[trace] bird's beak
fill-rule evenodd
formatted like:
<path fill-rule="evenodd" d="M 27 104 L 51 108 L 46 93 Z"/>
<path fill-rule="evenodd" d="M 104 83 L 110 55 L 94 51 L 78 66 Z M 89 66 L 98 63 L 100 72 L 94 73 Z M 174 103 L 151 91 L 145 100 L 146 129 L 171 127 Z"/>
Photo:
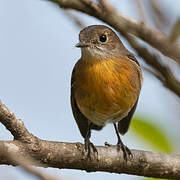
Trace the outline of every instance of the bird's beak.
<path fill-rule="evenodd" d="M 84 41 L 80 41 L 82 42 L 77 43 L 75 46 L 79 48 L 87 47 L 91 45 L 90 44 Z"/>

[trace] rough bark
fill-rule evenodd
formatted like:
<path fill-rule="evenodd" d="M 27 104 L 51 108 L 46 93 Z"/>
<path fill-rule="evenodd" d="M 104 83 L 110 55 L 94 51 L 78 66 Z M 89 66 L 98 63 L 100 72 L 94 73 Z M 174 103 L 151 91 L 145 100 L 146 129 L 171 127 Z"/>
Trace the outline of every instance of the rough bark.
<path fill-rule="evenodd" d="M 180 179 L 180 155 L 170 155 L 144 151 L 136 150 L 132 150 L 133 158 L 128 160 L 127 162 L 123 160 L 123 152 L 117 152 L 117 146 L 97 146 L 98 156 L 95 156 L 90 159 L 87 159 L 87 155 L 83 144 L 79 143 L 55 142 L 42 140 L 31 134 L 26 128 L 21 120 L 17 119 L 13 113 L 9 111 L 7 107 L 0 102 L 0 121 L 11 133 L 14 137 L 14 140 L 10 141 L 0 141 L 0 165 L 19 165 L 18 161 L 13 161 L 9 157 L 9 153 L 12 153 L 16 155 L 15 159 L 25 158 L 32 159 L 31 163 L 37 166 L 60 168 L 84 170 L 88 172 L 92 172 L 101 171 L 113 173 L 123 173 L 151 177 L 167 178 Z"/>

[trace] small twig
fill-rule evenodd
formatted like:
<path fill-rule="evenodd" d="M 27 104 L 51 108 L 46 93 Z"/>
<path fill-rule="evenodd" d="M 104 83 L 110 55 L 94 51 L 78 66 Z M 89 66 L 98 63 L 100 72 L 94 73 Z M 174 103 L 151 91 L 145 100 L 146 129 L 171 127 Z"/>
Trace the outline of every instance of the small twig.
<path fill-rule="evenodd" d="M 178 18 L 178 19 L 174 25 L 171 31 L 170 35 L 170 39 L 173 41 L 175 41 L 180 35 L 180 18 Z"/>
<path fill-rule="evenodd" d="M 180 155 L 169 155 L 144 151 L 135 150 L 131 150 L 133 154 L 133 159 L 128 161 L 127 163 L 123 161 L 123 152 L 117 152 L 116 146 L 105 147 L 101 146 L 96 147 L 98 151 L 98 159 L 93 158 L 88 162 L 84 147 L 81 143 L 71 143 L 55 142 L 42 140 L 30 134 L 22 122 L 16 118 L 14 114 L 9 111 L 7 107 L 0 102 L 0 120 L 11 133 L 14 136 L 15 140 L 11 141 L 0 141 L 0 164 L 7 164 L 18 165 L 18 162 L 12 162 L 7 157 L 9 152 L 13 150 L 17 157 L 27 157 L 27 156 L 36 161 L 40 162 L 39 165 L 50 167 L 86 170 L 87 172 L 103 171 L 112 173 L 124 173 L 152 177 L 175 179 L 180 179 Z M 145 25 L 120 14 L 115 8 L 110 5 L 104 0 L 99 0 L 100 4 L 96 6 L 92 0 L 51 0 L 54 2 L 58 3 L 62 8 L 75 9 L 95 17 L 109 24 L 122 34 L 136 51 L 138 55 L 142 57 L 145 61 L 148 64 L 161 74 L 164 79 L 164 85 L 174 92 L 180 97 L 180 83 L 174 76 L 170 69 L 160 62 L 159 58 L 151 53 L 145 48 L 140 46 L 134 37 L 133 37 L 126 33 L 134 34 L 169 56 L 175 59 L 180 63 L 180 44 L 176 42 L 170 42 L 168 37 L 162 33 L 151 29 Z M 5 152 L 3 145 L 7 148 Z"/>
<path fill-rule="evenodd" d="M 142 70 L 143 69 L 154 76 L 162 82 L 164 82 L 164 79 L 158 72 L 154 71 L 151 69 L 144 66 L 141 66 Z"/>
<path fill-rule="evenodd" d="M 146 24 L 147 22 L 145 12 L 144 5 L 142 0 L 137 0 L 135 1 L 136 3 L 139 15 L 141 17 L 142 21 L 142 22 Z"/>
<path fill-rule="evenodd" d="M 164 80 L 161 81 L 165 87 L 166 87 L 173 92 L 178 96 L 180 97 L 180 81 L 176 79 L 176 78 L 170 69 L 164 64 L 160 61 L 160 57 L 159 57 L 156 55 L 150 53 L 145 47 L 141 47 L 137 42 L 134 37 L 131 36 L 126 33 L 125 33 L 121 31 L 120 33 L 126 38 L 130 45 L 134 48 L 138 55 L 144 59 L 144 61 L 158 72 L 161 74 L 164 79 Z"/>
<path fill-rule="evenodd" d="M 59 5 L 64 8 L 72 8 L 81 11 L 98 18 L 112 26 L 124 36 L 130 44 L 136 51 L 138 55 L 142 57 L 145 61 L 146 63 L 152 67 L 164 77 L 164 80 L 162 81 L 163 85 L 180 97 L 180 83 L 173 74 L 169 68 L 162 63 L 160 63 L 157 57 L 157 55 L 151 54 L 146 48 L 139 46 L 139 45 L 133 37 L 128 34 L 127 33 L 133 28 L 130 26 L 136 27 L 136 31 L 139 27 L 140 32 L 138 32 L 138 37 L 139 37 L 145 32 L 147 40 L 152 40 L 154 35 L 157 37 L 153 41 L 157 40 L 158 48 L 164 46 L 164 47 L 168 52 L 172 50 L 172 52 L 176 51 L 178 45 L 174 46 L 175 44 L 170 41 L 169 38 L 166 39 L 164 34 L 160 34 L 160 33 L 150 29 L 142 23 L 140 27 L 138 23 L 139 22 L 134 22 L 134 20 L 130 20 L 129 18 L 123 16 L 113 7 L 105 0 L 98 0 L 99 4 L 98 8 L 92 0 L 84 0 L 70 1 L 72 0 L 67 1 L 63 1 L 59 0 Z M 180 48 L 177 53 L 180 55 Z M 162 44 L 161 45 L 162 41 L 163 38 L 164 43 Z M 180 57 L 179 55 L 179 59 L 180 61 Z M 101 8 L 101 10 L 98 9 Z"/>
<path fill-rule="evenodd" d="M 145 47 L 141 47 L 137 42 L 133 36 L 129 35 L 125 29 L 121 28 L 118 28 L 119 32 L 125 37 L 130 44 L 136 51 L 138 55 L 144 59 L 146 63 L 152 67 L 164 77 L 164 81 L 162 81 L 163 85 L 172 91 L 178 96 L 180 97 L 180 81 L 177 80 L 169 68 L 162 63 L 160 61 L 157 57 L 157 55 L 151 54 Z M 107 0 L 101 0 L 100 3 L 104 2 L 103 3 L 103 8 L 106 13 L 111 14 L 115 13 L 116 10 L 106 2 L 105 4 L 105 1 Z"/>
<path fill-rule="evenodd" d="M 95 12 L 93 13 L 101 14 L 102 12 L 102 10 L 99 5 L 92 0 L 81 0 L 81 2 L 85 4 L 87 8 L 89 8 L 93 11 Z"/>
<path fill-rule="evenodd" d="M 81 20 L 76 16 L 67 10 L 64 11 L 67 16 L 74 22 L 75 22 L 75 23 L 79 28 L 83 29 L 85 26 L 83 22 L 81 21 L 83 20 Z"/>
<path fill-rule="evenodd" d="M 163 19 L 164 19 L 164 14 L 162 10 L 160 4 L 159 6 L 158 0 L 153 0 L 149 1 L 149 2 L 153 8 L 155 13 L 160 17 Z"/>
<path fill-rule="evenodd" d="M 164 12 L 163 13 L 162 7 L 157 0 L 150 0 L 149 2 L 151 6 L 152 12 L 152 14 L 151 12 L 154 22 L 154 23 L 158 29 L 162 30 L 162 28 L 166 25 L 164 24 L 169 24 L 169 20 Z"/>
<path fill-rule="evenodd" d="M 176 94 L 176 95 L 180 97 L 180 83 L 173 74 L 170 69 L 161 62 L 160 61 L 157 55 L 153 54 L 152 54 L 145 48 L 140 46 L 137 42 L 133 37 L 126 33 L 125 33 L 126 31 L 122 28 L 123 29 L 119 29 L 119 31 L 127 40 L 130 44 L 136 51 L 138 55 L 144 59 L 146 63 L 155 69 L 155 71 L 159 72 L 163 78 L 160 79 L 158 78 L 163 84 L 166 87 Z M 105 13 L 113 14 L 115 10 L 113 7 L 108 4 L 106 0 L 99 0 L 100 6 L 101 7 L 107 12 Z M 90 5 L 90 8 L 92 8 L 95 6 Z M 83 0 L 83 2 L 85 1 L 89 1 L 87 0 Z M 94 8 L 94 11 L 96 11 L 96 8 Z M 85 5 L 89 5 L 88 3 Z"/>
<path fill-rule="evenodd" d="M 57 3 L 61 8 L 70 9 L 74 9 L 90 15 L 95 17 L 99 19 L 113 27 L 118 31 L 124 30 L 125 31 L 134 35 L 138 37 L 149 44 L 153 47 L 157 49 L 162 53 L 167 56 L 175 60 L 180 64 L 180 43 L 176 42 L 172 42 L 170 41 L 168 36 L 156 30 L 152 29 L 143 23 L 137 21 L 129 17 L 123 15 L 108 3 L 104 0 L 100 0 L 99 2 L 103 2 L 97 7 L 93 9 L 92 8 L 93 6 L 87 6 L 88 2 L 84 2 L 88 0 L 47 0 Z M 102 7 L 101 5 L 102 4 L 106 4 L 106 8 Z M 108 9 L 112 9 L 109 13 Z M 97 9 L 101 8 L 100 9 L 102 10 L 95 10 Z M 94 5 L 95 1 L 93 4 Z"/>

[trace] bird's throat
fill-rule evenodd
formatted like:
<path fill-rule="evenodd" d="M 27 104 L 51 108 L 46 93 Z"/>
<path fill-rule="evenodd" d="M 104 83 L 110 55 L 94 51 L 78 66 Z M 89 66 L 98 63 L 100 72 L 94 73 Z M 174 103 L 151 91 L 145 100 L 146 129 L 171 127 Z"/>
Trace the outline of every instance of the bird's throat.
<path fill-rule="evenodd" d="M 111 53 L 107 52 L 109 53 L 105 53 L 108 51 L 104 51 L 102 47 L 96 46 L 92 46 L 90 47 L 86 47 L 81 49 L 82 53 L 82 55 L 81 59 L 85 61 L 90 61 L 90 63 L 93 61 L 100 61 L 110 59 L 112 57 Z"/>

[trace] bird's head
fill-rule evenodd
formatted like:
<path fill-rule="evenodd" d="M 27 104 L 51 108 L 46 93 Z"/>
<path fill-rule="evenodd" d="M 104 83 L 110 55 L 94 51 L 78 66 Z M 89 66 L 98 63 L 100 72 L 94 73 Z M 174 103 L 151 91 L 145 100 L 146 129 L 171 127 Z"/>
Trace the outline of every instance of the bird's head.
<path fill-rule="evenodd" d="M 79 43 L 76 44 L 76 47 L 81 48 L 82 52 L 82 58 L 86 59 L 105 60 L 110 58 L 115 57 L 122 55 L 123 55 L 123 53 L 127 51 L 126 49 L 119 38 L 114 31 L 107 27 L 102 25 L 91 25 L 93 26 L 89 26 L 80 31 L 79 38 Z"/>

